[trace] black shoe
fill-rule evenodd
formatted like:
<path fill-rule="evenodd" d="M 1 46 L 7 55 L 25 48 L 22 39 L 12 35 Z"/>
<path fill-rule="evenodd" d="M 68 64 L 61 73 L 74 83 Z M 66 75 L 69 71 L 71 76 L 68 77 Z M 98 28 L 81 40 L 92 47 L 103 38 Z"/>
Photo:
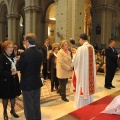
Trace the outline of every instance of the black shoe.
<path fill-rule="evenodd" d="M 8 116 L 4 116 L 4 120 L 8 120 Z"/>
<path fill-rule="evenodd" d="M 58 89 L 57 93 L 61 95 L 61 93 Z"/>
<path fill-rule="evenodd" d="M 56 91 L 58 91 L 58 87 L 55 87 Z"/>
<path fill-rule="evenodd" d="M 108 86 L 104 86 L 106 87 L 105 88 L 110 89 L 112 88 Z"/>
<path fill-rule="evenodd" d="M 63 101 L 69 102 L 70 101 L 66 98 L 62 98 Z"/>
<path fill-rule="evenodd" d="M 15 112 L 16 111 L 12 110 L 10 111 L 11 115 L 12 115 L 16 118 L 20 118 L 19 117 Z"/>
<path fill-rule="evenodd" d="M 53 92 L 53 90 L 50 91 Z"/>
<path fill-rule="evenodd" d="M 114 88 L 116 87 L 112 85 L 109 87 Z"/>
<path fill-rule="evenodd" d="M 3 114 L 4 118 L 4 120 L 8 120 L 8 116 L 7 113 L 4 112 Z"/>

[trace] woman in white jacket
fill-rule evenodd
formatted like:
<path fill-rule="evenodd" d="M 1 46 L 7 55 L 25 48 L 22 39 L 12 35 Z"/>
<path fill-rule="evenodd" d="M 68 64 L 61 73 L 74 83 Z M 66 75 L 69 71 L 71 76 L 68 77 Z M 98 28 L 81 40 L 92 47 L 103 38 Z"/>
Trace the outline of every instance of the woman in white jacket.
<path fill-rule="evenodd" d="M 61 48 L 58 52 L 57 55 L 57 75 L 59 82 L 58 94 L 59 92 L 61 96 L 61 99 L 67 102 L 69 102 L 69 101 L 66 97 L 66 85 L 68 81 L 69 80 L 67 79 L 72 77 L 73 67 L 70 53 L 68 49 L 68 42 L 66 40 L 62 40 L 60 44 Z"/>

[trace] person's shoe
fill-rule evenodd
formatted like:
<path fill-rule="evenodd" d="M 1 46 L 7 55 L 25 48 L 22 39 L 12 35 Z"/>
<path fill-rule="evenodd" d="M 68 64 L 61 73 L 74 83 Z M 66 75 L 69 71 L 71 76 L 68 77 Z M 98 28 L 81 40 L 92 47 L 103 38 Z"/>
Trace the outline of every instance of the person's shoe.
<path fill-rule="evenodd" d="M 112 85 L 109 87 L 114 88 L 116 87 Z"/>
<path fill-rule="evenodd" d="M 56 91 L 58 91 L 58 87 L 55 87 Z"/>
<path fill-rule="evenodd" d="M 58 89 L 57 92 L 57 93 L 61 95 L 61 93 Z"/>
<path fill-rule="evenodd" d="M 106 87 L 105 88 L 110 89 L 112 88 L 108 86 L 104 86 Z"/>
<path fill-rule="evenodd" d="M 4 116 L 4 120 L 8 120 L 8 116 Z"/>
<path fill-rule="evenodd" d="M 12 115 L 16 118 L 20 118 L 19 117 L 15 112 L 16 111 L 12 110 L 10 111 L 11 115 Z"/>
<path fill-rule="evenodd" d="M 53 92 L 53 90 L 50 91 Z"/>
<path fill-rule="evenodd" d="M 8 116 L 6 111 L 6 114 L 5 112 L 3 113 L 4 119 L 4 120 L 8 120 Z"/>
<path fill-rule="evenodd" d="M 62 98 L 63 101 L 69 102 L 70 101 L 66 98 Z"/>

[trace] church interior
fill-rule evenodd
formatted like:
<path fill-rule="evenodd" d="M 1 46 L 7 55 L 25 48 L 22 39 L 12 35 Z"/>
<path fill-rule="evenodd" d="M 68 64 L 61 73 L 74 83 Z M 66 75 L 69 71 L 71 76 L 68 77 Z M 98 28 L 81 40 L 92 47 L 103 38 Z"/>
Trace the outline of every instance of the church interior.
<path fill-rule="evenodd" d="M 55 42 L 58 43 L 62 40 L 66 40 L 70 41 L 71 38 L 75 40 L 77 46 L 79 46 L 78 38 L 81 33 L 87 33 L 89 41 L 93 46 L 96 42 L 100 50 L 105 49 L 109 44 L 109 39 L 113 37 L 116 41 L 116 49 L 119 54 L 120 52 L 120 0 L 0 0 L 0 41 L 3 42 L 6 40 L 11 40 L 21 49 L 24 39 L 24 35 L 31 32 L 36 34 L 37 38 L 37 46 L 39 50 L 47 38 L 50 39 L 51 44 Z M 70 113 L 75 110 L 74 105 L 74 93 L 72 93 L 67 96 L 70 102 L 64 102 L 58 97 L 53 100 L 49 100 L 46 102 L 41 103 L 41 108 L 42 120 L 68 120 L 68 118 L 60 118 Z M 97 91 L 94 95 L 94 102 L 102 98 L 119 90 L 120 86 L 120 74 L 119 68 L 114 77 L 113 84 L 117 87 L 109 90 L 104 88 L 104 83 L 105 77 L 103 73 L 99 73 L 96 75 L 97 79 Z M 55 90 L 52 95 L 50 90 L 43 86 L 41 93 L 42 97 L 46 96 L 49 98 L 50 96 L 58 96 L 56 92 Z M 25 120 L 23 108 L 16 108 L 18 113 L 20 117 L 16 119 L 18 120 Z M 3 120 L 3 111 L 2 102 L 0 99 L 0 120 Z M 15 120 L 10 114 L 10 108 L 8 108 L 8 115 L 10 120 Z M 77 118 L 72 118 L 71 116 L 70 120 L 77 120 Z M 44 83 L 49 85 L 49 80 Z M 67 89 L 70 90 L 70 86 L 67 86 Z M 68 83 L 71 84 L 71 78 Z"/>

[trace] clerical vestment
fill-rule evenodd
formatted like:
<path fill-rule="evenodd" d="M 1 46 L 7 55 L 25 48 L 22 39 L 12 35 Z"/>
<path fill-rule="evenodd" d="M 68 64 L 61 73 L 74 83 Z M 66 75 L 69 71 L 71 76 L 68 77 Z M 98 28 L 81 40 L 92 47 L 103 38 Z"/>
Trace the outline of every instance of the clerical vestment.
<path fill-rule="evenodd" d="M 93 94 L 95 93 L 96 81 L 96 70 L 95 55 L 94 50 L 92 45 L 91 45 L 87 42 L 84 43 L 84 44 L 77 49 L 75 57 L 73 61 L 74 65 L 73 83 L 75 93 L 74 100 L 74 104 L 76 109 L 80 108 L 86 105 L 91 103 L 92 101 L 93 103 Z"/>

